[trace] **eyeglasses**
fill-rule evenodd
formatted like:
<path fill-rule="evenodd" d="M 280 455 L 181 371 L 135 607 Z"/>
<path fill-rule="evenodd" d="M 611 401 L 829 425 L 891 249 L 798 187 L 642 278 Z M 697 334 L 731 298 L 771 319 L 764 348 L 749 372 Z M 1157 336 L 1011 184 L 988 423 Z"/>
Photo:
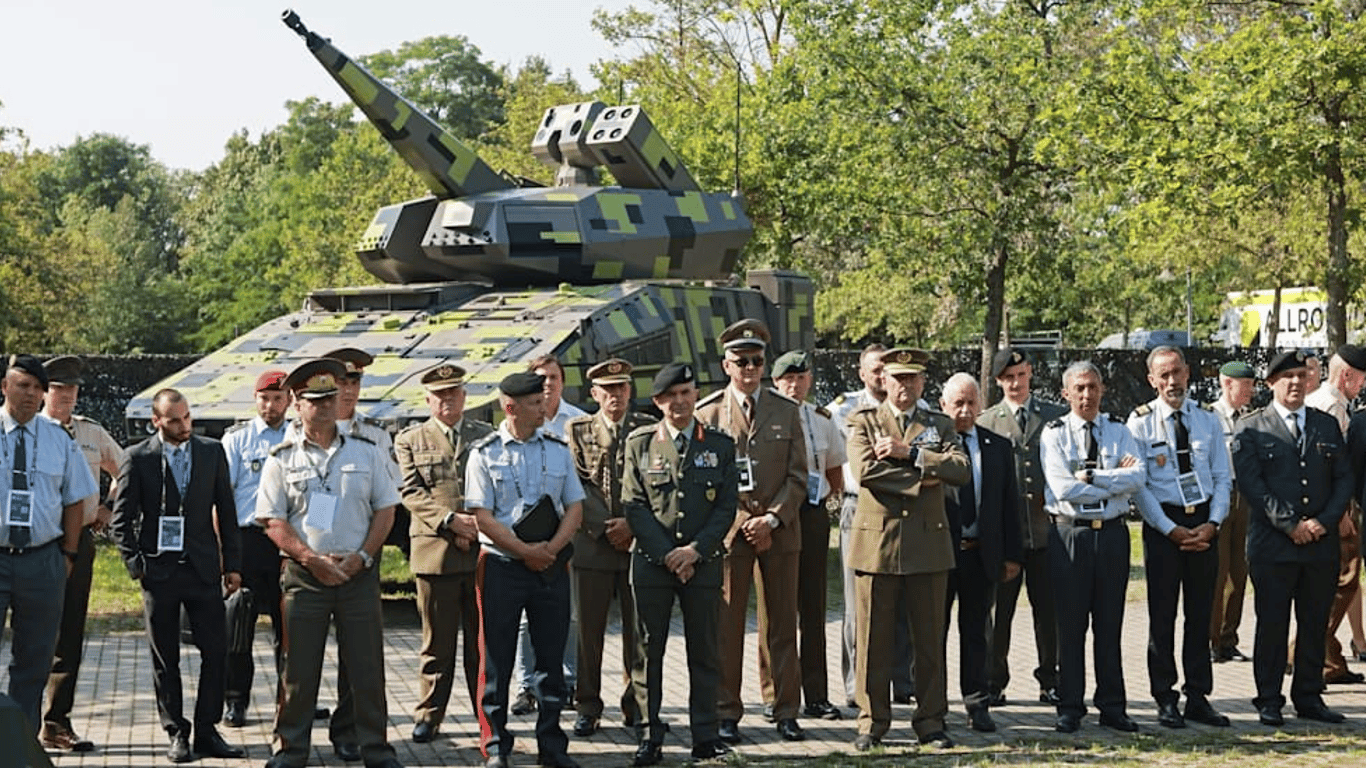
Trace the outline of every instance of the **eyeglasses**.
<path fill-rule="evenodd" d="M 763 356 L 744 356 L 729 358 L 725 358 L 731 363 L 741 368 L 751 367 L 754 368 L 762 368 L 765 361 Z"/>

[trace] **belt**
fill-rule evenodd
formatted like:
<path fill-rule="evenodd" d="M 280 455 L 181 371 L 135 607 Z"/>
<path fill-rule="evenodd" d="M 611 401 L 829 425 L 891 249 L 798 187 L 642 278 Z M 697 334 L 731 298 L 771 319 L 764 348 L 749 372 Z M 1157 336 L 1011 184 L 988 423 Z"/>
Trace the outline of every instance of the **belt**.
<path fill-rule="evenodd" d="M 1122 522 L 1122 518 L 1118 517 L 1107 519 L 1076 518 L 1059 515 L 1052 515 L 1053 522 L 1059 526 L 1089 528 L 1093 530 L 1098 530 L 1110 524 Z"/>
<path fill-rule="evenodd" d="M 961 538 L 959 547 L 961 551 L 976 550 L 979 546 L 979 540 L 975 538 Z"/>
<path fill-rule="evenodd" d="M 1210 503 L 1208 500 L 1196 505 L 1181 505 L 1162 503 L 1161 507 L 1164 512 L 1175 515 L 1194 515 L 1198 513 L 1202 513 L 1208 517 Z"/>
<path fill-rule="evenodd" d="M 52 539 L 45 543 L 34 546 L 22 547 L 4 546 L 0 546 L 0 554 L 15 556 L 22 556 L 26 554 L 38 552 L 56 544 L 59 539 Z"/>
<path fill-rule="evenodd" d="M 852 492 L 846 491 L 842 493 L 844 498 L 857 498 L 858 494 L 857 492 Z"/>

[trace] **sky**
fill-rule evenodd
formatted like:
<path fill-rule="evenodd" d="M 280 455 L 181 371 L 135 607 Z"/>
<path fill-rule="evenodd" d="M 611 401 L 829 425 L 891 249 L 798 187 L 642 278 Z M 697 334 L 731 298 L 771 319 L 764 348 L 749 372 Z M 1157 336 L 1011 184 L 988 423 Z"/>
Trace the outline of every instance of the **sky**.
<path fill-rule="evenodd" d="M 280 22 L 281 11 L 292 7 L 308 27 L 354 58 L 434 35 L 464 35 L 480 51 L 484 60 L 517 68 L 528 56 L 541 55 L 557 73 L 569 68 L 582 86 L 591 87 L 590 63 L 618 55 L 590 25 L 594 9 L 619 10 L 633 4 L 626 0 L 273 0 L 61 0 L 0 0 L 0 126 L 22 129 L 34 149 L 46 150 L 71 144 L 77 137 L 107 132 L 150 147 L 153 158 L 172 168 L 201 170 L 220 159 L 228 137 L 245 128 L 253 138 L 288 119 L 284 102 L 314 96 L 337 104 L 347 97 L 307 50 L 302 39 Z M 635 6 L 649 8 L 650 0 L 636 0 Z"/>

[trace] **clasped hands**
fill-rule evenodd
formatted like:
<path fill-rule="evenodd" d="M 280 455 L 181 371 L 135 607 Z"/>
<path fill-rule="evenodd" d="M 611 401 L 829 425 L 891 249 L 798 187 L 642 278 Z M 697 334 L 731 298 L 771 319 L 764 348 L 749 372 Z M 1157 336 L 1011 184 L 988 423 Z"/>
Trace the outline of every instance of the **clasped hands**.
<path fill-rule="evenodd" d="M 325 554 L 311 553 L 303 562 L 304 567 L 316 578 L 326 586 L 338 586 L 345 583 L 363 570 L 366 565 L 358 552 L 352 552 L 343 554 Z"/>
<path fill-rule="evenodd" d="M 452 514 L 447 527 L 456 536 L 455 545 L 462 551 L 468 551 L 477 541 L 479 534 L 476 516 L 457 511 Z"/>
<path fill-rule="evenodd" d="M 1206 522 L 1192 528 L 1178 525 L 1168 534 L 1168 538 L 1179 546 L 1180 551 L 1187 552 L 1196 552 L 1208 550 L 1217 531 L 1213 524 Z"/>
<path fill-rule="evenodd" d="M 685 584 L 695 575 L 695 567 L 701 558 L 697 549 L 690 544 L 673 548 L 665 557 L 664 562 L 665 567 L 679 579 L 681 583 Z"/>

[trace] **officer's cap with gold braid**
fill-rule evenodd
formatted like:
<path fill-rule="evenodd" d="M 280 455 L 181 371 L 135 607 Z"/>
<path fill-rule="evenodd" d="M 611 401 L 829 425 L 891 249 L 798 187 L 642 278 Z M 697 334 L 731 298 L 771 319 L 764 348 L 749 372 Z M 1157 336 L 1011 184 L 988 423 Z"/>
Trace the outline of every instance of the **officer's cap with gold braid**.
<path fill-rule="evenodd" d="M 993 356 L 991 368 L 991 373 L 993 378 L 999 378 L 1007 368 L 1026 363 L 1027 359 L 1023 353 L 1017 349 L 1012 347 L 1008 347 L 1000 350 Z"/>
<path fill-rule="evenodd" d="M 1287 350 L 1275 356 L 1268 365 L 1266 373 L 1266 380 L 1271 381 L 1279 374 L 1293 369 L 1306 367 L 1307 355 L 1302 350 Z"/>
<path fill-rule="evenodd" d="M 374 359 L 372 355 L 360 349 L 347 347 L 334 350 L 322 356 L 343 363 L 346 378 L 360 378 L 363 374 L 363 369 L 373 363 Z"/>
<path fill-rule="evenodd" d="M 319 399 L 335 395 L 338 391 L 337 381 L 346 375 L 346 368 L 340 361 L 330 358 L 321 358 L 307 361 L 294 368 L 285 378 L 284 385 L 293 392 L 296 397 L 307 399 Z"/>
<path fill-rule="evenodd" d="M 624 359 L 612 358 L 599 363 L 588 369 L 586 376 L 593 385 L 603 386 L 631 382 L 633 365 Z"/>
<path fill-rule="evenodd" d="M 744 319 L 730 325 L 717 338 L 724 350 L 728 350 L 749 347 L 766 348 L 771 338 L 769 330 L 763 322 L 755 319 Z"/>
<path fill-rule="evenodd" d="M 880 360 L 883 364 L 884 373 L 892 375 L 911 374 L 918 374 L 924 372 L 929 359 L 928 353 L 922 350 L 906 348 L 895 348 L 882 353 Z"/>
<path fill-rule="evenodd" d="M 421 383 L 428 392 L 438 392 L 462 386 L 467 372 L 460 366 L 453 364 L 444 364 L 426 372 L 421 379 Z"/>

